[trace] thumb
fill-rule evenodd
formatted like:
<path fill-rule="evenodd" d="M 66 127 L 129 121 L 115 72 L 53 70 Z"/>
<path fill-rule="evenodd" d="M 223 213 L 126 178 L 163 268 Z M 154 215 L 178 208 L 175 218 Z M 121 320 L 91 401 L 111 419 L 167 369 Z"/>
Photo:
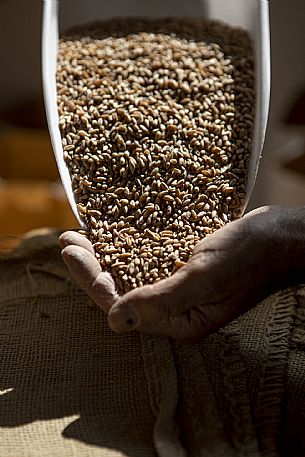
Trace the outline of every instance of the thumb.
<path fill-rule="evenodd" d="M 196 272 L 194 277 L 194 270 L 187 264 L 172 276 L 167 279 L 163 280 L 152 285 L 146 285 L 140 288 L 132 290 L 120 298 L 111 308 L 108 317 L 108 322 L 111 329 L 118 332 L 123 332 L 130 331 L 135 329 L 148 331 L 148 329 L 153 333 L 158 333 L 158 328 L 163 328 L 170 320 L 178 317 L 192 307 L 196 305 L 197 294 L 192 285 L 196 276 Z"/>

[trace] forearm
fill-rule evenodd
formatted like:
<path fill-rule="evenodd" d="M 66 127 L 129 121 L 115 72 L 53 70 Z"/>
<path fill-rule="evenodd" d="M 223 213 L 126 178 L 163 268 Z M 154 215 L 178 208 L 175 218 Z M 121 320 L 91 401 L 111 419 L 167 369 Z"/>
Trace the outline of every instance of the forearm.
<path fill-rule="evenodd" d="M 275 292 L 277 290 L 303 283 L 305 283 L 305 206 L 288 208 L 284 207 L 271 207 L 270 211 L 257 216 L 252 220 L 253 224 L 252 229 L 257 238 L 261 238 L 264 246 L 264 256 L 262 260 L 265 264 L 263 270 L 265 270 L 266 277 L 270 278 L 266 287 L 270 289 L 270 293 Z M 251 225 L 251 218 L 249 222 Z"/>
<path fill-rule="evenodd" d="M 287 209 L 287 215 L 282 222 L 279 235 L 282 246 L 282 252 L 283 260 L 286 264 L 286 268 L 284 270 L 283 285 L 291 286 L 296 285 L 301 283 L 305 283 L 305 206 L 292 208 Z"/>

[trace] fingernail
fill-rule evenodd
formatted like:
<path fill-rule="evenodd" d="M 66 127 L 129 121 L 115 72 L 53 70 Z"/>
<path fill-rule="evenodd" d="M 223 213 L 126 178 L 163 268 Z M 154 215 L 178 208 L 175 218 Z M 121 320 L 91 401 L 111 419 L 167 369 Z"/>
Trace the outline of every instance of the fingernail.
<path fill-rule="evenodd" d="M 140 323 L 140 318 L 138 314 L 132 305 L 127 305 L 123 307 L 121 306 L 115 306 L 111 308 L 108 317 L 108 323 L 111 329 L 117 332 L 127 332 L 135 329 Z"/>

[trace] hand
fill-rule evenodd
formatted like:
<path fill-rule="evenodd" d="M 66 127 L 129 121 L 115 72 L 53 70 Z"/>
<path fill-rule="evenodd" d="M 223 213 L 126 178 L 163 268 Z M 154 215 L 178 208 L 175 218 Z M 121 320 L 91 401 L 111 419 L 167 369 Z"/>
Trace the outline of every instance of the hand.
<path fill-rule="evenodd" d="M 188 263 L 169 278 L 152 285 L 146 285 L 119 297 L 110 274 L 101 271 L 101 267 L 95 258 L 92 246 L 88 240 L 74 232 L 67 232 L 60 236 L 60 244 L 63 248 L 63 258 L 77 282 L 88 294 L 108 315 L 108 321 L 111 328 L 116 331 L 123 332 L 135 329 L 145 333 L 172 337 L 187 342 L 196 342 L 226 324 L 275 291 L 303 280 L 303 261 L 305 250 L 305 212 L 304 208 L 295 208 L 265 207 L 251 212 L 239 220 L 233 222 L 198 243 Z"/>
<path fill-rule="evenodd" d="M 88 239 L 76 232 L 68 231 L 61 234 L 59 238 L 59 244 L 62 249 L 62 257 L 69 269 L 72 275 L 80 287 L 88 294 L 90 298 L 106 312 L 110 310 L 111 306 L 116 302 L 119 297 L 115 283 L 111 275 L 107 272 L 103 272 L 99 263 L 95 256 L 94 250 L 92 245 Z"/>

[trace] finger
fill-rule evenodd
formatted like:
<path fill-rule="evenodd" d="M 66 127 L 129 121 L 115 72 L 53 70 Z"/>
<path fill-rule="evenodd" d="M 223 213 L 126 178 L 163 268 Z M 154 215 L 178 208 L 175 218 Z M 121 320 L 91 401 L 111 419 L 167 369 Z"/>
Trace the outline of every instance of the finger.
<path fill-rule="evenodd" d="M 163 320 L 156 322 L 151 322 L 139 321 L 138 327 L 132 326 L 130 322 L 127 328 L 118 328 L 111 325 L 112 329 L 119 332 L 124 332 L 134 330 L 151 335 L 166 337 L 170 337 L 185 343 L 198 343 L 205 337 L 216 331 L 235 317 L 239 313 L 229 312 L 224 312 L 224 306 L 219 303 L 191 307 L 184 313 L 175 317 L 169 317 L 167 321 Z M 116 315 L 113 319 L 117 319 Z M 113 309 L 109 312 L 112 313 Z M 130 315 L 127 317 L 130 319 Z"/>
<path fill-rule="evenodd" d="M 192 306 L 184 313 L 174 317 L 170 317 L 166 320 L 161 320 L 157 322 L 139 320 L 136 326 L 129 320 L 134 318 L 129 314 L 124 316 L 128 325 L 122 326 L 121 321 L 114 322 L 122 317 L 117 315 L 113 315 L 110 327 L 114 330 L 120 332 L 125 332 L 134 330 L 151 335 L 167 337 L 173 338 L 185 343 L 198 343 L 205 337 L 218 330 L 225 325 L 244 312 L 242 300 L 238 306 L 228 306 L 221 302 L 210 303 L 202 304 L 198 306 Z M 111 309 L 108 318 L 109 323 L 109 317 L 115 310 L 116 304 Z"/>
<path fill-rule="evenodd" d="M 206 255 L 209 253 L 216 254 L 218 258 L 220 256 L 227 255 L 232 249 L 236 250 L 237 245 L 239 247 L 246 241 L 249 234 L 249 222 L 245 215 L 244 218 L 228 223 L 227 225 L 219 229 L 215 232 L 206 236 L 205 238 L 198 242 L 193 250 L 192 256 L 202 253 Z"/>
<path fill-rule="evenodd" d="M 108 312 L 111 306 L 116 302 L 119 297 L 115 285 L 114 280 L 108 272 L 102 272 L 101 267 L 97 259 L 86 249 L 79 246 L 71 245 L 63 248 L 62 255 L 63 259 L 72 275 L 79 286 L 89 295 L 92 300 L 106 312 Z"/>
<path fill-rule="evenodd" d="M 265 206 L 259 207 L 252 210 L 246 213 L 243 217 L 243 218 L 248 217 L 246 218 L 251 217 L 258 214 L 269 213 L 275 213 L 280 211 L 281 209 L 281 207 L 277 205 L 267 205 Z"/>
<path fill-rule="evenodd" d="M 179 316 L 195 305 L 200 298 L 200 292 L 204 293 L 204 287 L 199 279 L 202 272 L 191 264 L 187 264 L 171 277 L 161 281 L 152 285 L 146 285 L 140 288 L 132 290 L 120 298 L 111 309 L 108 318 L 109 325 L 114 331 L 123 332 L 133 330 L 134 328 L 155 327 L 162 326 L 171 319 Z"/>
<path fill-rule="evenodd" d="M 90 252 L 94 255 L 94 250 L 92 245 L 88 239 L 85 236 L 73 231 L 67 231 L 63 233 L 60 236 L 58 241 L 61 248 L 63 249 L 67 246 L 72 245 L 74 245 L 82 247 Z"/>

